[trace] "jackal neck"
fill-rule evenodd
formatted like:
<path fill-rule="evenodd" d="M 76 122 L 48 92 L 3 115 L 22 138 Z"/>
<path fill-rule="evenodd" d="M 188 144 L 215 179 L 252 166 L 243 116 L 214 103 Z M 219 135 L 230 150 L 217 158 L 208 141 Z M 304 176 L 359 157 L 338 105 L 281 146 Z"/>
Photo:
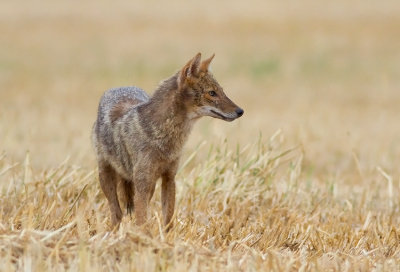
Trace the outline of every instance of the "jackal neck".
<path fill-rule="evenodd" d="M 189 111 L 186 104 L 185 94 L 180 90 L 178 90 L 177 78 L 178 74 L 176 74 L 170 78 L 163 81 L 156 90 L 147 104 L 143 105 L 139 111 L 141 118 L 139 118 L 145 122 L 142 125 L 149 137 L 156 141 L 160 148 L 165 152 L 173 152 L 180 151 L 191 129 L 193 121 L 189 117 Z"/>

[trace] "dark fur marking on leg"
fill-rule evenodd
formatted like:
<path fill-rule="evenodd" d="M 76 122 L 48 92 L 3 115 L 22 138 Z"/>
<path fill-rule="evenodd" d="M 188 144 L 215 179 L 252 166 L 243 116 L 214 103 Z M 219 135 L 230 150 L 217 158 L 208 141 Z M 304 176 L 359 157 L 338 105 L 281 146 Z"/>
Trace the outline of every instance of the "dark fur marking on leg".
<path fill-rule="evenodd" d="M 126 98 L 113 106 L 113 107 L 110 111 L 109 117 L 110 117 L 111 122 L 114 122 L 124 115 L 131 107 L 141 102 L 143 102 L 139 100 L 130 98 Z"/>
<path fill-rule="evenodd" d="M 124 179 L 122 179 L 122 183 L 123 189 L 125 196 L 127 213 L 132 216 L 132 212 L 134 211 L 134 191 L 133 184 L 130 180 Z"/>

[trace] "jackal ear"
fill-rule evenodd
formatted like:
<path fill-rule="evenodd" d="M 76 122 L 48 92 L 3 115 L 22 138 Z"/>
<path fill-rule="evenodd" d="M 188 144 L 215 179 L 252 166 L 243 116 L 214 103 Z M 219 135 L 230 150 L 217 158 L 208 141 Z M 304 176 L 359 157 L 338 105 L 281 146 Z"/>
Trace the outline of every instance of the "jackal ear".
<path fill-rule="evenodd" d="M 179 85 L 183 85 L 187 79 L 193 77 L 197 77 L 199 72 L 200 63 L 201 57 L 201 53 L 197 53 L 195 57 L 188 62 L 181 70 L 179 75 L 178 82 Z"/>
<path fill-rule="evenodd" d="M 200 71 L 206 72 L 209 71 L 209 67 L 211 62 L 213 59 L 215 55 L 214 53 L 211 57 L 203 61 L 200 66 Z"/>

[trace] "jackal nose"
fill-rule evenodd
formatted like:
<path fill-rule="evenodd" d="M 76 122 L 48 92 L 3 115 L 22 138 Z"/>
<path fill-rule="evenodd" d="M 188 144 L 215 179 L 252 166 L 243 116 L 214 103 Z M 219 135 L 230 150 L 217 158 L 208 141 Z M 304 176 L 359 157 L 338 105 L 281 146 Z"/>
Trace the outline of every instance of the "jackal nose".
<path fill-rule="evenodd" d="M 242 116 L 244 112 L 243 109 L 239 108 L 238 108 L 234 111 L 237 113 L 238 117 L 241 117 Z"/>

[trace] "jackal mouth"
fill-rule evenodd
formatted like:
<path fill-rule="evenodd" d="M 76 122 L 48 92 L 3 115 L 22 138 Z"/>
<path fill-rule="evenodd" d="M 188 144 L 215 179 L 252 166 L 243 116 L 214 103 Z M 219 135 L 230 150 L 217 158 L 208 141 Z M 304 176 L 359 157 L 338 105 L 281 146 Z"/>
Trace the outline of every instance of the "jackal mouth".
<path fill-rule="evenodd" d="M 221 114 L 213 110 L 210 110 L 212 113 L 219 117 L 220 117 L 220 119 L 231 122 L 232 121 L 237 118 L 228 117 Z"/>

